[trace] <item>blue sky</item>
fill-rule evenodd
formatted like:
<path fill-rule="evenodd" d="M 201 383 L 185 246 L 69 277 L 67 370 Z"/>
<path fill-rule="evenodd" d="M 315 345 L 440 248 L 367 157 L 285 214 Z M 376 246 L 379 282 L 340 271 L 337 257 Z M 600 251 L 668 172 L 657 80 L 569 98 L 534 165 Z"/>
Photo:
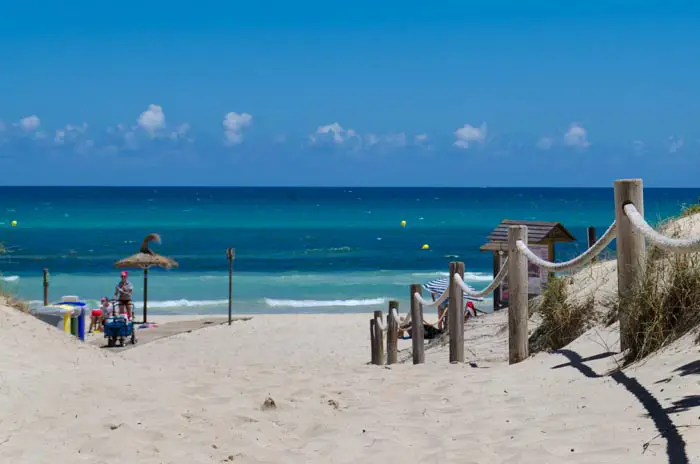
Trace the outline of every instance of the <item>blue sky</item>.
<path fill-rule="evenodd" d="M 305 185 L 606 186 L 619 177 L 643 177 L 648 186 L 698 186 L 700 157 L 700 2 L 657 1 L 529 2 L 306 2 L 165 2 L 154 0 L 147 2 L 5 2 L 0 8 L 0 181 L 4 185 L 88 184 L 121 185 Z"/>

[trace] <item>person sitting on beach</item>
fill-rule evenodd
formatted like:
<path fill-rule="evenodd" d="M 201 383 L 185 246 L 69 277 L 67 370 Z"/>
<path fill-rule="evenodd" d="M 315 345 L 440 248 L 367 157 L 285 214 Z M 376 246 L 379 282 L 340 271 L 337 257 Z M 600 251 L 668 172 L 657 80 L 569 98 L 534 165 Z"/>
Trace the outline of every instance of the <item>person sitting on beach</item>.
<path fill-rule="evenodd" d="M 106 297 L 102 297 L 100 307 L 91 311 L 91 318 L 90 322 L 89 333 L 93 333 L 94 330 L 101 331 L 103 330 L 103 325 L 104 319 L 108 316 L 109 310 L 109 303 Z"/>
<path fill-rule="evenodd" d="M 472 317 L 476 317 L 477 315 L 477 311 L 474 305 L 471 301 L 467 301 L 465 308 L 465 321 Z"/>
<path fill-rule="evenodd" d="M 131 318 L 131 303 L 133 291 L 133 286 L 128 280 L 128 273 L 124 270 L 121 274 L 121 279 L 116 286 L 115 291 L 115 297 L 118 301 L 119 311 L 120 314 L 126 314 L 128 320 Z"/>

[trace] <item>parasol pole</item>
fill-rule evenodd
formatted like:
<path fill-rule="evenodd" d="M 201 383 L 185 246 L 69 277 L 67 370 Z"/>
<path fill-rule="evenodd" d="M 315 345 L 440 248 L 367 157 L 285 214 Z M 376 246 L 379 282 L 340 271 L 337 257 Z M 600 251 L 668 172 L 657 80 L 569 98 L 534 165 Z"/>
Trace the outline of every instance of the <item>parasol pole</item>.
<path fill-rule="evenodd" d="M 147 321 L 147 310 L 148 278 L 148 266 L 144 267 L 144 289 L 143 318 L 144 325 Z"/>

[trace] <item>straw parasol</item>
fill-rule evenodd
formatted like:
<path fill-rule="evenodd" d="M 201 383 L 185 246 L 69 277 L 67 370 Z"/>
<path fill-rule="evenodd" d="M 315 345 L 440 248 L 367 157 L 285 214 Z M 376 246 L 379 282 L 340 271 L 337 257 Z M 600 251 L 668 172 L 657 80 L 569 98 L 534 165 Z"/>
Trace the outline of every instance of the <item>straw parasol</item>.
<path fill-rule="evenodd" d="M 161 243 L 161 237 L 156 233 L 150 233 L 143 241 L 139 252 L 126 258 L 120 260 L 115 263 L 115 266 L 122 269 L 127 268 L 139 268 L 144 270 L 144 295 L 143 318 L 143 323 L 147 322 L 147 299 L 148 269 L 151 267 L 158 267 L 166 269 L 170 269 L 178 266 L 178 263 L 173 259 L 159 255 L 149 248 L 149 242 Z"/>

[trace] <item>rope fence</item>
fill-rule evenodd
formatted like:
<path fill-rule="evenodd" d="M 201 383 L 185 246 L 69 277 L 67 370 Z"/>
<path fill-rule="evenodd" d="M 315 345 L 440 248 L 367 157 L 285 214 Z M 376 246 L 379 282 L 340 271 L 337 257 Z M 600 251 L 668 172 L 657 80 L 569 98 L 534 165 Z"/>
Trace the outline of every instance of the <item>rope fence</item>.
<path fill-rule="evenodd" d="M 511 225 L 508 229 L 508 255 L 499 271 L 483 290 L 475 291 L 464 282 L 464 262 L 451 262 L 449 284 L 443 293 L 432 302 L 422 298 L 422 285 L 413 283 L 410 288 L 410 312 L 404 317 L 398 316 L 398 301 L 390 300 L 387 322 L 383 320 L 382 311 L 375 311 L 370 323 L 372 364 L 393 364 L 397 362 L 398 334 L 409 330 L 412 340 L 413 364 L 425 363 L 424 325 L 439 326 L 447 318 L 450 347 L 449 359 L 451 363 L 464 363 L 464 319 L 463 310 L 464 296 L 482 298 L 491 294 L 508 278 L 509 292 L 508 316 L 509 338 L 509 363 L 514 364 L 528 358 L 528 262 L 552 272 L 561 272 L 575 270 L 597 260 L 598 256 L 615 240 L 618 271 L 618 295 L 621 300 L 631 294 L 644 271 L 646 256 L 646 241 L 669 252 L 682 253 L 700 251 L 700 237 L 682 239 L 669 237 L 657 231 L 643 218 L 643 187 L 641 179 L 616 180 L 614 186 L 615 220 L 598 240 L 591 244 L 595 237 L 595 230 L 589 229 L 589 248 L 574 258 L 563 262 L 551 262 L 538 257 L 528 246 L 528 233 L 526 225 Z M 449 298 L 448 305 L 434 325 L 423 319 L 423 309 L 441 305 Z M 629 337 L 626 314 L 619 313 L 621 351 L 627 350 Z M 387 340 L 386 357 L 384 350 L 384 334 Z"/>

